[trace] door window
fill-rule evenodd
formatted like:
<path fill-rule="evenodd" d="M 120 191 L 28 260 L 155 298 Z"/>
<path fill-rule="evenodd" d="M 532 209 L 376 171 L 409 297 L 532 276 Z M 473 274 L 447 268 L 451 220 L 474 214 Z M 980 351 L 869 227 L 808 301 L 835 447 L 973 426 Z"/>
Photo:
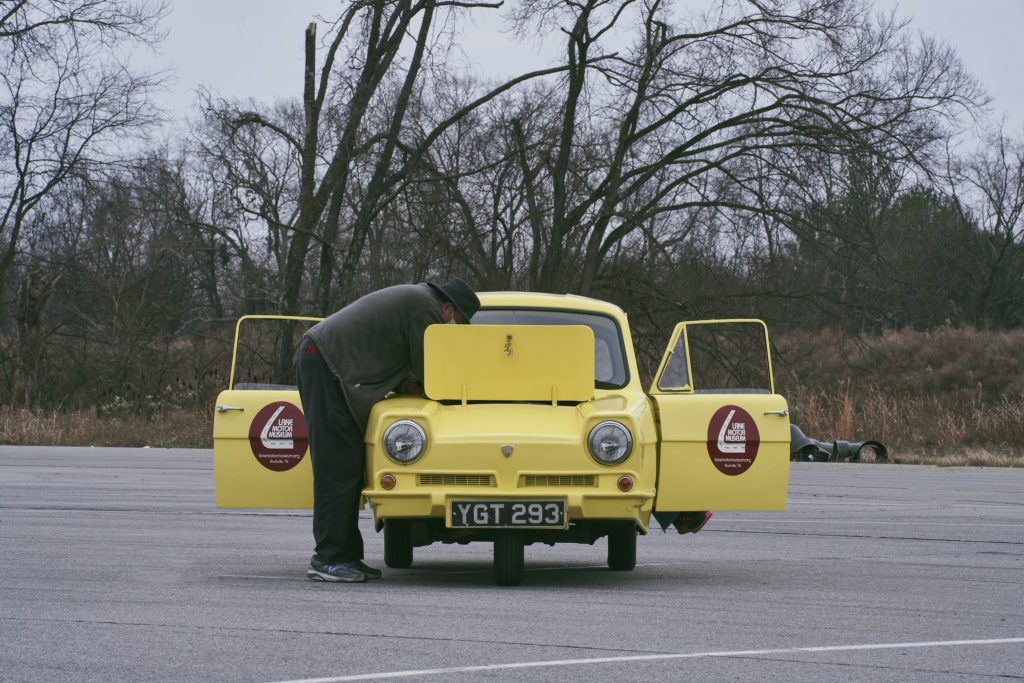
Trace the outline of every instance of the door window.
<path fill-rule="evenodd" d="M 712 324 L 687 324 L 681 338 L 686 337 L 691 371 L 690 383 L 696 393 L 771 393 L 771 384 L 766 335 L 762 324 L 743 321 Z"/>
<path fill-rule="evenodd" d="M 663 371 L 658 380 L 658 388 L 662 390 L 685 390 L 689 388 L 689 374 L 687 366 L 686 347 L 686 332 L 685 327 L 679 335 Z"/>

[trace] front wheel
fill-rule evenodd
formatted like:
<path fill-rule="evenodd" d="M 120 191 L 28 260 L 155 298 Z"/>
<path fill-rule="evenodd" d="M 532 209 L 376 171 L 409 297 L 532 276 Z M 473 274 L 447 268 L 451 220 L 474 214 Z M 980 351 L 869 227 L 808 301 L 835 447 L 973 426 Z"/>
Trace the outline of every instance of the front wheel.
<path fill-rule="evenodd" d="M 524 574 L 524 546 L 522 538 L 517 532 L 505 531 L 497 533 L 494 543 L 494 574 L 496 584 L 500 586 L 517 586 L 522 583 Z"/>
<path fill-rule="evenodd" d="M 413 547 L 411 541 L 411 532 L 410 523 L 405 520 L 386 519 L 384 523 L 384 559 L 386 566 L 390 568 L 403 569 L 411 566 L 413 559 Z"/>
<path fill-rule="evenodd" d="M 610 569 L 618 571 L 628 571 L 635 568 L 636 562 L 637 528 L 632 523 L 613 530 L 608 535 L 608 543 L 607 562 Z"/>

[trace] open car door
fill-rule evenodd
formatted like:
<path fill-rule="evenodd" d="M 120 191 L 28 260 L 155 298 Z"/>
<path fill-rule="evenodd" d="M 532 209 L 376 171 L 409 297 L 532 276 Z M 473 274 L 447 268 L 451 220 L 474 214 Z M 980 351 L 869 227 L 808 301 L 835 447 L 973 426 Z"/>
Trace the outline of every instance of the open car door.
<path fill-rule="evenodd" d="M 656 511 L 785 510 L 788 489 L 790 433 L 787 400 L 775 393 L 767 328 L 760 320 L 719 320 L 686 322 L 677 324 L 650 391 L 658 416 L 660 440 Z"/>
<path fill-rule="evenodd" d="M 289 316 L 242 316 L 236 326 L 229 387 L 217 397 L 214 421 L 214 474 L 217 506 L 223 508 L 311 508 L 313 500 L 312 470 L 308 453 L 308 435 L 297 388 L 291 374 L 286 378 L 275 378 L 270 373 L 276 336 L 284 328 L 280 324 L 262 325 L 255 321 L 294 321 L 312 323 L 321 319 Z M 241 376 L 248 381 L 236 381 Z M 280 383 L 268 382 L 277 379 Z"/>

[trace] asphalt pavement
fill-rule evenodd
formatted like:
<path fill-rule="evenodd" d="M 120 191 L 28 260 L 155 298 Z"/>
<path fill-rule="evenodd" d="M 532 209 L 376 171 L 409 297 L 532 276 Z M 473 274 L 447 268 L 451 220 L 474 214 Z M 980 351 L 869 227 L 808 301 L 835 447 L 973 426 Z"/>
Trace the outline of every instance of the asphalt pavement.
<path fill-rule="evenodd" d="M 385 571 L 384 580 L 354 585 L 314 584 L 303 577 L 311 550 L 310 512 L 216 510 L 210 450 L 0 447 L 0 681 L 331 681 L 364 680 L 468 681 L 823 681 L 1003 681 L 1024 679 L 1024 469 L 794 463 L 786 513 L 717 513 L 702 533 L 688 536 L 655 532 L 639 539 L 636 570 L 616 573 L 605 565 L 606 544 L 526 547 L 526 582 L 517 588 L 493 585 L 490 545 L 438 545 L 416 549 L 413 568 Z M 364 511 L 367 563 L 382 566 L 383 542 Z"/>

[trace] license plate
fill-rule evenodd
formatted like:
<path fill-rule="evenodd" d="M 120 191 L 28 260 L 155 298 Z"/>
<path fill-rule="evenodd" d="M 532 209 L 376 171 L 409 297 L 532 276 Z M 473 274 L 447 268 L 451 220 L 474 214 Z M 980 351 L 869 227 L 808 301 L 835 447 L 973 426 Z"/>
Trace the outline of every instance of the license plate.
<path fill-rule="evenodd" d="M 461 501 L 457 500 L 450 503 L 449 524 L 450 528 L 566 528 L 565 503 L 561 500 L 481 501 Z"/>

